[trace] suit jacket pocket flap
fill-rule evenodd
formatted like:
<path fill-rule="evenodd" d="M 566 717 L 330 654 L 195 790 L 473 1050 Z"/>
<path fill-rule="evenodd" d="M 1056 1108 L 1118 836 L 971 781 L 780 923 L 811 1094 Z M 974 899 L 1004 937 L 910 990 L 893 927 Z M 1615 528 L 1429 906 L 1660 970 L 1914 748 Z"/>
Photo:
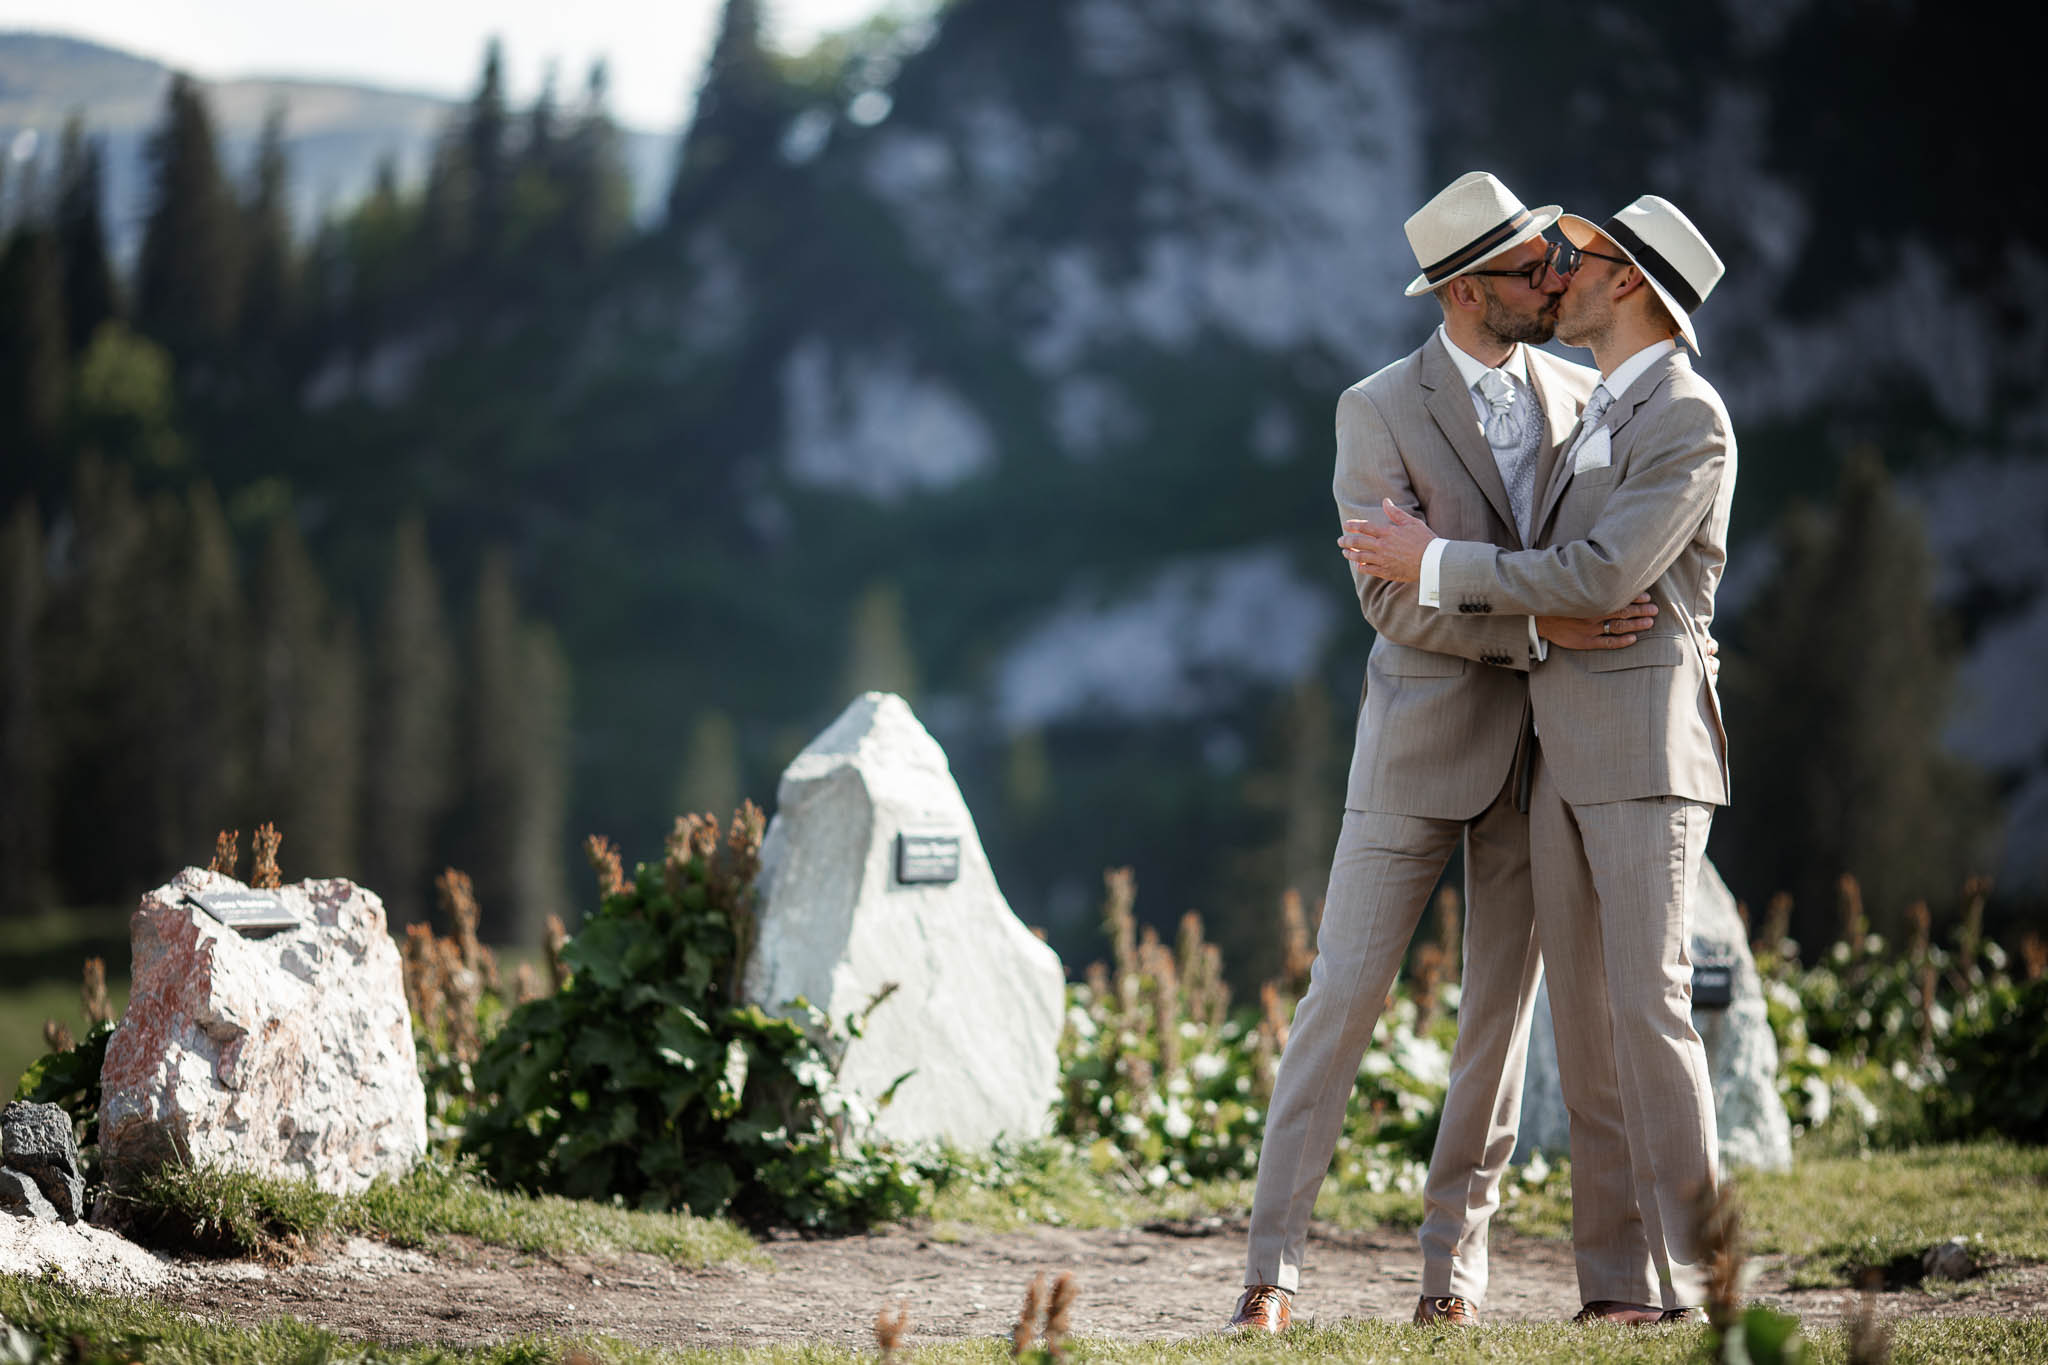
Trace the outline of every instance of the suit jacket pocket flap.
<path fill-rule="evenodd" d="M 1640 638 L 1632 645 L 1618 649 L 1585 652 L 1585 669 L 1591 672 L 1604 672 L 1654 666 L 1674 667 L 1682 663 L 1688 643 L 1681 637 L 1674 635 L 1653 635 Z"/>
<path fill-rule="evenodd" d="M 1412 677 L 1446 677 L 1460 675 L 1465 670 L 1465 660 L 1456 656 L 1401 645 L 1382 636 L 1381 647 L 1377 651 L 1379 668 L 1388 675 Z"/>

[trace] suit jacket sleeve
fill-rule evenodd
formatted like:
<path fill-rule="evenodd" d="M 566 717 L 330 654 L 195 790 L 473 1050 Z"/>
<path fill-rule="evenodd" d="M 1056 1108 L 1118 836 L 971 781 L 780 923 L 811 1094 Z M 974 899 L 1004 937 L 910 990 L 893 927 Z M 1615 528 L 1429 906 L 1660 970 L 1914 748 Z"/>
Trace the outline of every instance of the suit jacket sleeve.
<path fill-rule="evenodd" d="M 1352 573 L 1364 616 L 1377 632 L 1402 645 L 1452 655 L 1477 662 L 1493 662 L 1505 657 L 1527 666 L 1529 629 L 1523 616 L 1472 616 L 1420 606 L 1416 584 L 1380 580 L 1352 566 Z M 1341 521 L 1378 512 L 1382 497 L 1418 516 L 1424 515 L 1385 417 L 1364 393 L 1353 388 L 1339 398 L 1336 427 L 1338 453 L 1334 491 Z"/>
<path fill-rule="evenodd" d="M 1732 440 L 1724 414 L 1699 398 L 1681 398 L 1654 416 L 1586 538 L 1555 547 L 1513 552 L 1474 542 L 1453 541 L 1439 560 L 1440 589 L 1445 599 L 1486 603 L 1493 611 L 1595 618 L 1620 608 L 1664 574 L 1709 514 L 1727 474 Z"/>

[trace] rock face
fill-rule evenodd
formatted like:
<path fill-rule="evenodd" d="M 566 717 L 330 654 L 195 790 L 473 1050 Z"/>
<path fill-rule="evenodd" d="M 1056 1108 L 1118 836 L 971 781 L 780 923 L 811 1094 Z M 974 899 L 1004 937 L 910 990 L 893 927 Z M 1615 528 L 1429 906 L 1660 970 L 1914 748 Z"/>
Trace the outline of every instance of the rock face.
<path fill-rule="evenodd" d="M 1723 1009 L 1695 1007 L 1694 1024 L 1705 1045 L 1714 1094 L 1722 1167 L 1785 1170 L 1791 1165 L 1790 1124 L 1777 1090 L 1778 1054 L 1766 1011 L 1761 983 L 1733 897 L 1712 864 L 1703 859 L 1689 949 L 1693 963 L 1733 963 L 1731 1002 Z M 1546 985 L 1538 998 L 1529 1054 L 1516 1161 L 1537 1149 L 1561 1154 L 1569 1151 L 1569 1121 L 1559 1086 L 1555 1044 Z"/>
<path fill-rule="evenodd" d="M 11 1196 L 5 1178 L 13 1176 L 29 1182 L 55 1216 L 67 1223 L 77 1223 L 84 1215 L 84 1182 L 70 1116 L 55 1104 L 9 1102 L 0 1113 L 0 1208 L 11 1207 Z"/>
<path fill-rule="evenodd" d="M 0 1167 L 0 1211 L 42 1222 L 54 1223 L 59 1221 L 59 1212 L 43 1194 L 34 1180 L 19 1171 Z"/>
<path fill-rule="evenodd" d="M 873 1012 L 839 1062 L 840 1085 L 872 1105 L 905 1072 L 912 1073 L 874 1120 L 875 1133 L 905 1142 L 942 1137 L 967 1146 L 1044 1133 L 1057 1091 L 1057 1042 L 1064 1014 L 1064 972 L 1056 954 L 1022 925 L 1005 903 L 941 748 L 894 694 L 869 693 L 854 701 L 784 772 L 763 850 L 761 928 L 745 977 L 746 996 L 776 1010 L 803 996 L 838 1022 L 860 1011 L 888 983 L 899 988 Z M 941 876 L 957 854 L 957 876 L 949 881 L 915 879 Z"/>
<path fill-rule="evenodd" d="M 275 892 L 301 926 L 263 938 L 247 938 L 183 899 L 187 893 L 243 889 L 229 877 L 188 868 L 166 886 L 144 896 L 132 919 L 133 983 L 130 1005 L 109 1043 L 102 1076 L 101 1145 L 110 1181 L 118 1183 L 134 1170 L 170 1159 L 311 1181 L 331 1193 L 360 1191 L 379 1175 L 405 1173 L 426 1149 L 425 1105 L 397 953 L 378 897 L 342 879 L 309 881 Z"/>

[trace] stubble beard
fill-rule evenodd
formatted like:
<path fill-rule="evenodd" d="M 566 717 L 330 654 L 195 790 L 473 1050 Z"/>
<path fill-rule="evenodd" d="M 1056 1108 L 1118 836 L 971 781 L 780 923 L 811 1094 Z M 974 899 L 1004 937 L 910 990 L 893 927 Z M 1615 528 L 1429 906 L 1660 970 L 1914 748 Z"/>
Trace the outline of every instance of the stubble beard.
<path fill-rule="evenodd" d="M 1490 286 L 1486 290 L 1487 305 L 1481 320 L 1483 329 L 1498 343 L 1504 346 L 1516 343 L 1541 344 L 1549 341 L 1555 333 L 1560 314 L 1554 298 L 1533 314 L 1519 314 L 1507 308 Z"/>

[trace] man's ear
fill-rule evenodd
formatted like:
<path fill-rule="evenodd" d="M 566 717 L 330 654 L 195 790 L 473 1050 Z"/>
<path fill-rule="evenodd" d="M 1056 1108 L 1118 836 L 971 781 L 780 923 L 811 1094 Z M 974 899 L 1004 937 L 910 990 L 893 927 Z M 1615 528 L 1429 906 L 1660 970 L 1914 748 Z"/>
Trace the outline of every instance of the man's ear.
<path fill-rule="evenodd" d="M 1467 274 L 1451 280 L 1445 287 L 1449 299 L 1454 307 L 1465 310 L 1478 310 L 1483 308 L 1484 302 L 1479 289 L 1479 280 Z"/>
<path fill-rule="evenodd" d="M 1613 287 L 1613 299 L 1619 302 L 1647 289 L 1647 281 L 1641 270 L 1632 264 L 1624 267 L 1617 273 Z"/>

